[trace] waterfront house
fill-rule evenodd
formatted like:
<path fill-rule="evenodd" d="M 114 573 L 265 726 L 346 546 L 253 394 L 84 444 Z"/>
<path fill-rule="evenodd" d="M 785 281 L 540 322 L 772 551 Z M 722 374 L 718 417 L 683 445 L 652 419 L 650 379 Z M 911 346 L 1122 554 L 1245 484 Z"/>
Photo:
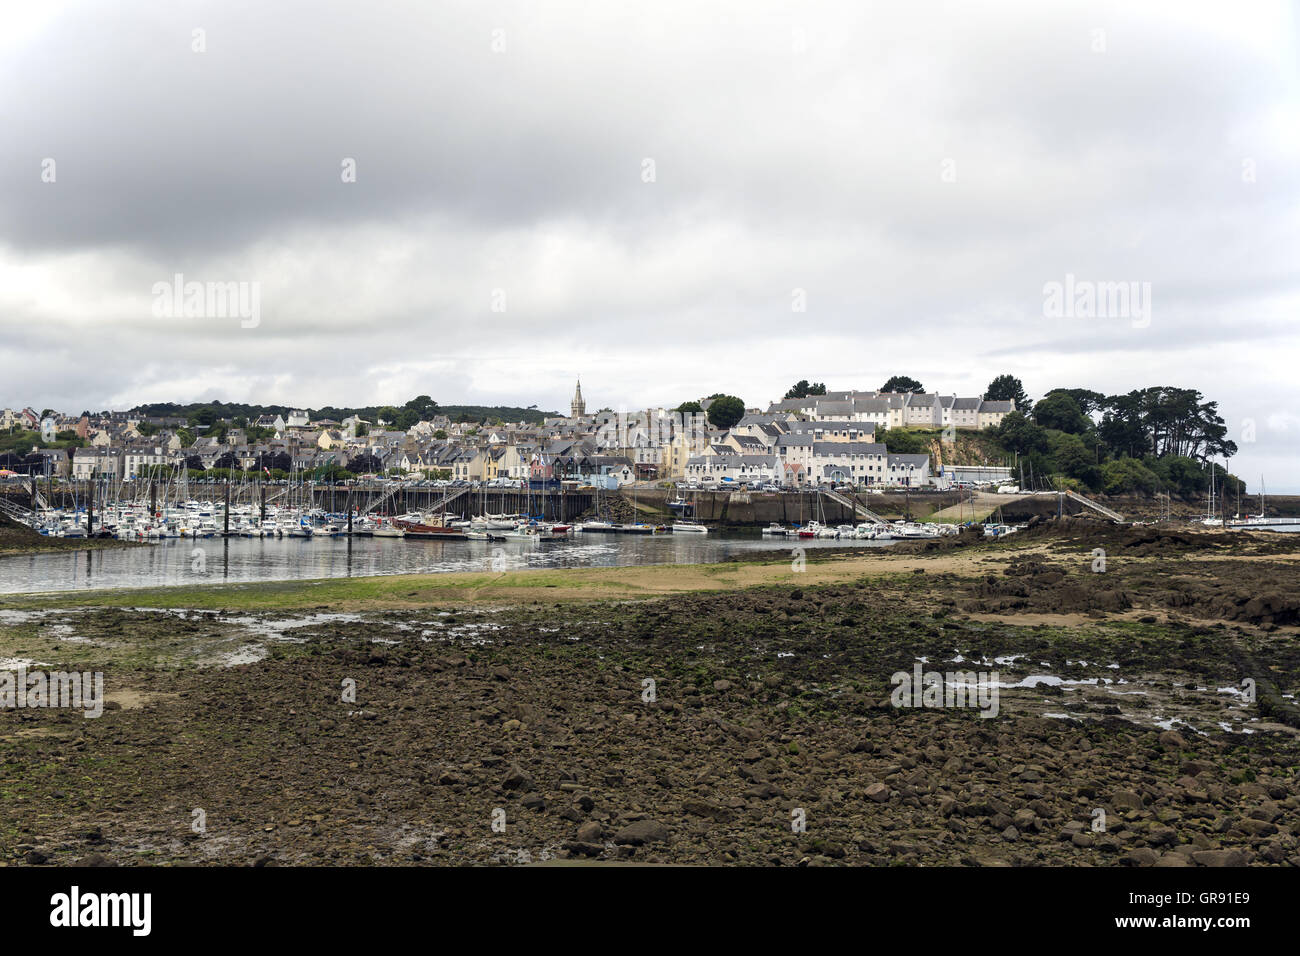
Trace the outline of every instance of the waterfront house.
<path fill-rule="evenodd" d="M 913 487 L 921 487 L 929 484 L 931 479 L 929 455 L 912 454 L 910 455 L 889 455 L 887 461 L 888 473 L 887 484 L 892 486 Z"/>

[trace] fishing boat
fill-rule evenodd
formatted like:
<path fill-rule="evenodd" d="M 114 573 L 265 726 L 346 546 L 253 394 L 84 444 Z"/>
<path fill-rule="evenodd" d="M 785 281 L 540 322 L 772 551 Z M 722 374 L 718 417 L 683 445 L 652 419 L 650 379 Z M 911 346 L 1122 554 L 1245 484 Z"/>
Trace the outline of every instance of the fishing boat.
<path fill-rule="evenodd" d="M 780 536 L 786 536 L 792 532 L 780 524 L 781 523 L 773 522 L 761 530 L 761 535 Z"/>
<path fill-rule="evenodd" d="M 402 519 L 394 518 L 392 522 L 393 526 L 403 531 L 406 538 L 425 539 L 467 540 L 467 532 L 441 524 L 428 524 L 421 520 Z"/>

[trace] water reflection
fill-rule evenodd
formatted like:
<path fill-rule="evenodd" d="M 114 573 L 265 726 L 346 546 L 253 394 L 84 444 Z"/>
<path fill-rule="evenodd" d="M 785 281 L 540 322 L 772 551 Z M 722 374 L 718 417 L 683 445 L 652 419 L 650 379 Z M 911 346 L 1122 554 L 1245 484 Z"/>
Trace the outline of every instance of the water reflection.
<path fill-rule="evenodd" d="M 134 548 L 21 555 L 0 558 L 0 593 L 73 590 L 93 588 L 171 586 L 210 582 L 243 582 L 399 574 L 684 563 L 713 563 L 756 550 L 789 555 L 795 547 L 807 550 L 828 547 L 884 547 L 890 542 L 763 538 L 757 534 L 634 536 L 578 535 L 571 541 L 541 543 L 524 541 L 498 542 L 356 538 L 175 540 Z"/>

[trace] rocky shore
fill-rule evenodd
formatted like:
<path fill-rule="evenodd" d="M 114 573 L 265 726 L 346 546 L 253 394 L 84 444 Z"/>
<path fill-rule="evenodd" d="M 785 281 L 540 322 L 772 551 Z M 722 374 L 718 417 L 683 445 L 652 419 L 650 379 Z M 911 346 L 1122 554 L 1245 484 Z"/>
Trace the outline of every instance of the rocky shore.
<path fill-rule="evenodd" d="M 827 559 L 796 572 L 788 561 L 749 568 L 745 586 L 713 588 L 714 566 L 678 570 L 699 577 L 699 589 L 649 597 L 540 583 L 509 602 L 475 600 L 468 589 L 437 598 L 339 603 L 250 612 L 247 587 L 206 595 L 209 610 L 42 606 L 0 601 L 0 659 L 103 672 L 110 704 L 98 720 L 65 710 L 1 710 L 0 864 L 514 864 L 547 860 L 769 865 L 1066 865 L 1199 866 L 1300 864 L 1300 739 L 1288 716 L 1300 681 L 1297 556 L 1275 538 L 1214 535 L 1174 537 L 1067 522 L 1015 540 Z M 917 670 L 997 673 L 997 716 L 967 707 L 894 707 L 892 674 Z"/>

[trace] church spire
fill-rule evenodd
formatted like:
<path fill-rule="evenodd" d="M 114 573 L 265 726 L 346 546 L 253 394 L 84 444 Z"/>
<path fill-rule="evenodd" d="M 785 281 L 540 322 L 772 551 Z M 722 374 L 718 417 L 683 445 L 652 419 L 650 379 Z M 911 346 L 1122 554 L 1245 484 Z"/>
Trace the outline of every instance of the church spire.
<path fill-rule="evenodd" d="M 574 395 L 571 404 L 571 418 L 577 418 L 582 417 L 585 413 L 585 403 L 581 391 L 580 379 L 578 379 Z"/>

